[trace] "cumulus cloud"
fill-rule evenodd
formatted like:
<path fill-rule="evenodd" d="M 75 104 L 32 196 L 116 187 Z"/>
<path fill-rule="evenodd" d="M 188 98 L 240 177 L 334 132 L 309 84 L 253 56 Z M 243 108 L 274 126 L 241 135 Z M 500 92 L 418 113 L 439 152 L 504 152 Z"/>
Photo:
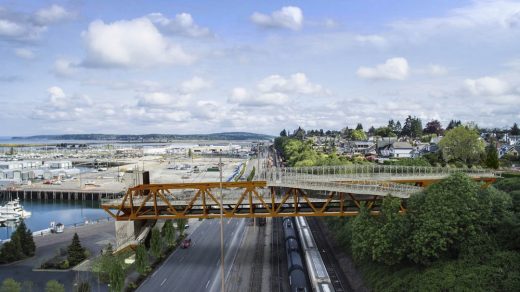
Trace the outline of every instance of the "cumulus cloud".
<path fill-rule="evenodd" d="M 31 49 L 25 48 L 18 48 L 14 50 L 15 54 L 15 55 L 23 59 L 30 60 L 35 58 L 35 54 Z"/>
<path fill-rule="evenodd" d="M 152 107 L 165 108 L 182 107 L 186 105 L 188 100 L 190 99 L 189 95 L 183 95 L 175 96 L 171 94 L 163 92 L 149 92 L 147 93 L 142 93 L 137 96 L 138 101 L 137 105 L 141 107 Z"/>
<path fill-rule="evenodd" d="M 300 95 L 321 95 L 328 94 L 328 91 L 321 86 L 321 85 L 310 82 L 304 73 L 295 73 L 288 77 L 284 77 L 280 75 L 271 75 L 259 81 L 256 85 L 256 90 L 248 90 L 242 87 L 237 87 L 233 89 L 228 100 L 229 103 L 253 107 L 278 106 L 286 104 L 293 98 Z"/>
<path fill-rule="evenodd" d="M 59 5 L 52 5 L 52 6 L 38 10 L 33 14 L 19 12 L 0 7 L 0 39 L 8 41 L 33 41 L 39 39 L 44 32 L 48 30 L 49 25 L 71 18 L 74 15 Z"/>
<path fill-rule="evenodd" d="M 357 71 L 357 75 L 362 78 L 371 79 L 380 79 L 399 80 L 403 80 L 407 78 L 409 73 L 409 67 L 408 63 L 406 59 L 401 57 L 394 58 L 388 59 L 385 63 L 376 65 L 375 67 L 360 67 Z"/>
<path fill-rule="evenodd" d="M 131 20 L 123 20 L 110 23 L 105 23 L 101 20 L 97 20 L 90 23 L 88 30 L 82 33 L 87 49 L 87 57 L 83 64 L 86 66 L 99 67 L 140 67 L 140 68 L 166 64 L 190 64 L 194 59 L 194 57 L 185 52 L 180 46 L 172 43 L 162 35 L 148 18 L 138 18 Z"/>
<path fill-rule="evenodd" d="M 481 78 L 475 79 L 466 79 L 464 82 L 464 86 L 467 91 L 471 94 L 475 96 L 498 96 L 506 94 L 510 91 L 511 88 L 508 82 L 502 80 L 498 78 L 485 76 Z"/>
<path fill-rule="evenodd" d="M 42 25 L 46 25 L 63 21 L 71 19 L 75 17 L 74 13 L 67 10 L 61 6 L 53 4 L 52 6 L 45 8 L 39 10 L 35 13 L 34 18 L 37 23 Z"/>
<path fill-rule="evenodd" d="M 203 37 L 212 35 L 208 28 L 202 27 L 196 24 L 191 14 L 187 13 L 183 13 L 177 14 L 174 18 L 170 19 L 166 17 L 160 13 L 151 13 L 146 16 L 155 24 L 162 28 L 167 32 L 191 37 Z"/>
<path fill-rule="evenodd" d="M 197 76 L 194 76 L 194 77 L 188 80 L 182 82 L 180 86 L 180 91 L 184 93 L 192 93 L 200 91 L 211 87 L 212 83 L 209 81 Z"/>
<path fill-rule="evenodd" d="M 77 119 L 91 107 L 94 105 L 92 100 L 86 95 L 67 95 L 61 87 L 57 86 L 53 86 L 47 89 L 47 99 L 45 103 L 33 109 L 31 118 L 36 119 L 54 121 L 71 121 Z"/>
<path fill-rule="evenodd" d="M 69 77 L 75 74 L 77 71 L 78 64 L 69 60 L 61 58 L 60 58 L 55 61 L 52 71 L 56 76 L 63 77 Z"/>
<path fill-rule="evenodd" d="M 288 6 L 280 8 L 282 9 L 273 12 L 269 15 L 257 12 L 253 13 L 251 16 L 251 21 L 257 25 L 263 27 L 279 28 L 283 28 L 293 30 L 299 30 L 303 25 L 303 21 L 304 19 L 302 10 L 298 7 L 292 6 Z"/>

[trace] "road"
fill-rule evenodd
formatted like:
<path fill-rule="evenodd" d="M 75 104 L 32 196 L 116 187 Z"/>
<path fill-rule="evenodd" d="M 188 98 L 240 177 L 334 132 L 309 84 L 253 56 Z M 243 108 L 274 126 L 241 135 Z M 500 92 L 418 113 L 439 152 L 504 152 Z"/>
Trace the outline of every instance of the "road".
<path fill-rule="evenodd" d="M 193 240 L 189 249 L 176 249 L 155 272 L 136 290 L 144 292 L 152 291 L 220 291 L 220 219 L 214 219 L 210 220 L 204 220 L 193 233 L 188 236 Z M 238 251 L 242 239 L 244 235 L 246 219 L 224 219 L 225 257 L 225 274 L 228 278 L 234 260 Z"/>

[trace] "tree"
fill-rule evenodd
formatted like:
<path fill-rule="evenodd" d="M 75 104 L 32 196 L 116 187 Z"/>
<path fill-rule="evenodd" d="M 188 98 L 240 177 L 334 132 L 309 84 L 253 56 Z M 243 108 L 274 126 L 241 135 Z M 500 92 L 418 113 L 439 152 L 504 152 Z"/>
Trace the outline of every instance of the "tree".
<path fill-rule="evenodd" d="M 21 221 L 17 228 L 17 233 L 19 237 L 20 235 L 20 240 L 22 251 L 23 252 L 25 256 L 30 257 L 34 255 L 36 247 L 35 244 L 32 234 L 32 232 L 27 228 L 25 223 L 23 219 Z"/>
<path fill-rule="evenodd" d="M 158 229 L 159 228 L 153 228 L 152 231 L 150 243 L 150 250 L 153 256 L 157 258 L 159 258 L 162 254 L 162 243 L 160 233 Z"/>
<path fill-rule="evenodd" d="M 3 263 L 7 263 L 16 261 L 24 258 L 20 237 L 18 232 L 15 231 L 11 236 L 11 240 L 3 244 L 0 251 L 0 262 Z"/>
<path fill-rule="evenodd" d="M 73 237 L 72 242 L 69 246 L 67 250 L 67 259 L 70 265 L 70 266 L 74 266 L 86 259 L 85 250 L 81 245 L 79 238 L 79 237 L 76 232 Z"/>
<path fill-rule="evenodd" d="M 110 266 L 109 277 L 110 287 L 110 291 L 115 292 L 120 292 L 122 291 L 124 286 L 125 276 L 122 264 L 119 260 L 117 260 L 112 262 Z"/>
<path fill-rule="evenodd" d="M 496 169 L 498 169 L 499 165 L 498 151 L 497 150 L 495 141 L 491 141 L 487 147 L 486 148 L 486 154 L 485 163 L 486 167 Z"/>
<path fill-rule="evenodd" d="M 287 132 L 284 128 L 280 133 L 280 137 L 287 137 Z"/>
<path fill-rule="evenodd" d="M 149 269 L 148 255 L 145 247 L 143 244 L 139 244 L 136 250 L 136 262 L 135 260 L 136 265 L 136 269 L 139 273 L 139 274 L 143 275 L 147 273 Z"/>
<path fill-rule="evenodd" d="M 47 282 L 45 288 L 45 292 L 64 292 L 65 290 L 64 285 L 55 280 L 51 280 Z"/>
<path fill-rule="evenodd" d="M 361 123 L 358 123 L 356 127 L 356 130 L 361 130 L 362 132 L 363 128 L 363 127 Z"/>
<path fill-rule="evenodd" d="M 396 135 L 400 135 L 402 130 L 402 127 L 400 121 L 397 121 L 393 130 Z"/>
<path fill-rule="evenodd" d="M 175 232 L 172 221 L 171 220 L 167 220 L 164 225 L 162 229 L 162 235 L 167 245 L 168 246 L 172 246 L 175 242 Z"/>
<path fill-rule="evenodd" d="M 188 151 L 188 157 L 191 158 L 192 158 L 193 155 L 191 147 Z"/>
<path fill-rule="evenodd" d="M 395 137 L 396 135 L 393 131 L 393 130 L 388 127 L 380 127 L 375 130 L 375 135 L 383 137 Z"/>
<path fill-rule="evenodd" d="M 411 137 L 412 135 L 412 117 L 410 116 L 409 115 L 406 119 L 401 131 L 401 136 L 406 136 Z"/>
<path fill-rule="evenodd" d="M 374 135 L 376 130 L 374 126 L 371 126 L 368 131 L 369 134 L 373 136 Z"/>
<path fill-rule="evenodd" d="M 414 262 L 427 265 L 442 257 L 457 257 L 464 242 L 469 240 L 482 232 L 481 219 L 482 213 L 487 213 L 482 210 L 482 206 L 479 202 L 479 196 L 480 186 L 470 178 L 461 173 L 456 173 L 439 183 L 431 185 L 423 192 L 410 197 L 408 204 L 411 228 L 408 240 L 410 244 L 410 252 L 407 256 Z"/>
<path fill-rule="evenodd" d="M 426 124 L 426 126 L 423 131 L 424 133 L 429 134 L 434 134 L 441 135 L 443 132 L 442 126 L 440 122 L 437 120 L 432 120 Z"/>
<path fill-rule="evenodd" d="M 293 135 L 295 138 L 301 140 L 302 142 L 306 134 L 305 130 L 300 127 L 298 127 L 298 129 L 294 131 L 294 134 Z"/>
<path fill-rule="evenodd" d="M 455 128 L 459 126 L 461 126 L 461 122 L 460 120 L 456 121 L 458 120 L 450 120 L 450 121 L 447 128 L 446 129 L 446 130 L 450 130 Z"/>
<path fill-rule="evenodd" d="M 416 117 L 413 117 L 411 121 L 411 137 L 416 138 L 421 136 L 422 134 L 422 123 L 420 119 Z"/>
<path fill-rule="evenodd" d="M 351 139 L 354 140 L 359 141 L 366 140 L 367 138 L 365 133 L 361 130 L 354 130 L 353 132 L 352 130 Z"/>
<path fill-rule="evenodd" d="M 439 147 L 442 152 L 445 161 L 460 161 L 466 164 L 476 163 L 484 152 L 484 144 L 476 131 L 463 126 L 459 126 L 446 132 L 445 136 L 439 143 Z"/>
<path fill-rule="evenodd" d="M 181 237 L 184 235 L 186 223 L 187 223 L 187 219 L 182 219 L 176 219 L 176 222 L 177 228 Z"/>
<path fill-rule="evenodd" d="M 516 135 L 514 136 L 520 135 L 520 130 L 517 124 L 518 123 L 514 123 L 511 129 L 510 134 L 512 135 Z"/>
<path fill-rule="evenodd" d="M 0 292 L 20 292 L 21 290 L 21 284 L 13 279 L 11 278 L 6 278 L 2 283 L 2 284 L 0 287 Z"/>

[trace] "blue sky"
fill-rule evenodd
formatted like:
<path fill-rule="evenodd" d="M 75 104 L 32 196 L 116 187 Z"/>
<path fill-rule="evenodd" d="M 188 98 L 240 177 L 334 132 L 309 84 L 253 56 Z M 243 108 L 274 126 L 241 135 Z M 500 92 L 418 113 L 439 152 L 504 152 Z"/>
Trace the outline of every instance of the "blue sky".
<path fill-rule="evenodd" d="M 203 133 L 227 131 L 246 131 L 275 134 L 284 128 L 308 128 L 339 129 L 362 122 L 365 127 L 385 125 L 389 119 L 404 120 L 407 115 L 419 116 L 424 122 L 437 118 L 446 125 L 451 118 L 475 122 L 484 127 L 509 127 L 520 120 L 520 1 L 354 1 L 283 1 L 0 1 L 0 100 L 2 107 L 0 136 L 71 133 Z"/>

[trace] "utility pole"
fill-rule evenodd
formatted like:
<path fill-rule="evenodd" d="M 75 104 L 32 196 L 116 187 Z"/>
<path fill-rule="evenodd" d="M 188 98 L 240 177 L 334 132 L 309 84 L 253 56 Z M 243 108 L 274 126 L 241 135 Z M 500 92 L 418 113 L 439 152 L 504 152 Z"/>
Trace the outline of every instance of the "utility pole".
<path fill-rule="evenodd" d="M 222 151 L 221 149 L 219 158 L 220 186 L 220 220 L 221 228 L 220 232 L 221 246 L 221 292 L 225 292 L 225 286 L 224 255 L 224 232 L 223 211 L 223 174 L 222 155 Z"/>

